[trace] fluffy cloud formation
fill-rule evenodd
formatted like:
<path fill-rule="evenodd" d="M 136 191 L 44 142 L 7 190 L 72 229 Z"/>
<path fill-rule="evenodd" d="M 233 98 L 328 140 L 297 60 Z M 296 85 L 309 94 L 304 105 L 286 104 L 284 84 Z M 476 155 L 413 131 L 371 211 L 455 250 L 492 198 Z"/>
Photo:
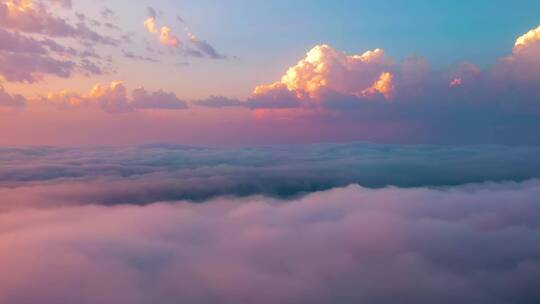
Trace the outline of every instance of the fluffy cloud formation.
<path fill-rule="evenodd" d="M 187 103 L 177 98 L 175 94 L 162 91 L 152 92 L 148 92 L 142 87 L 136 89 L 132 91 L 130 99 L 128 96 L 128 91 L 122 82 L 118 81 L 114 81 L 108 87 L 97 83 L 88 94 L 83 95 L 65 90 L 57 93 L 51 93 L 46 97 L 41 100 L 47 103 L 58 105 L 63 107 L 94 106 L 99 106 L 104 110 L 108 112 L 117 113 L 128 112 L 137 109 L 183 109 L 187 108 Z"/>
<path fill-rule="evenodd" d="M 98 206 L 34 209 L 17 209 L 0 214 L 0 261 L 4 267 L 0 282 L 0 303 L 100 303 L 105 304 L 188 303 L 395 303 L 398 298 L 414 304 L 433 303 L 536 303 L 540 297 L 536 283 L 540 278 L 540 236 L 539 181 L 523 183 L 469 185 L 436 190 L 423 188 L 370 190 L 355 186 L 318 193 L 290 201 L 278 201 L 261 197 L 245 199 L 221 199 L 197 205 L 183 203 L 109 207 Z M 6 204 L 13 202 L 4 198 Z"/>
<path fill-rule="evenodd" d="M 326 120 L 337 124 L 358 123 L 371 124 L 374 128 L 392 125 L 416 129 L 415 134 L 425 134 L 423 142 L 449 143 L 476 142 L 539 144 L 540 140 L 535 134 L 540 125 L 540 41 L 537 28 L 518 38 L 510 56 L 499 59 L 493 66 L 482 69 L 470 63 L 464 63 L 445 69 L 433 70 L 425 59 L 412 57 L 399 62 L 389 59 L 382 50 L 378 49 L 355 55 L 348 55 L 327 45 L 319 45 L 310 50 L 303 59 L 286 71 L 278 82 L 256 87 L 249 99 L 237 100 L 216 96 L 197 102 L 199 106 L 216 107 L 245 107 L 256 110 L 255 115 L 263 111 L 268 119 L 275 119 L 292 117 L 314 121 L 320 129 Z"/>
<path fill-rule="evenodd" d="M 442 71 L 434 71 L 423 58 L 410 58 L 398 63 L 386 57 L 383 50 L 377 49 L 354 55 L 348 55 L 335 49 L 328 45 L 318 45 L 311 49 L 302 60 L 288 69 L 278 82 L 256 87 L 252 96 L 245 101 L 229 102 L 217 105 L 244 106 L 255 108 L 277 108 L 276 103 L 263 101 L 292 100 L 284 104 L 286 108 L 293 104 L 297 107 L 322 108 L 338 109 L 344 106 L 348 112 L 355 107 L 362 109 L 362 104 L 371 101 L 394 101 L 398 103 L 407 103 L 413 106 L 423 103 L 437 104 L 436 100 L 458 104 L 465 102 L 481 104 L 492 98 L 491 107 L 497 107 L 499 102 L 514 104 L 537 102 L 538 89 L 530 86 L 540 80 L 540 38 L 540 27 L 518 37 L 511 55 L 502 59 L 492 67 L 483 70 L 468 62 Z M 210 102 L 202 101 L 202 105 L 216 105 L 217 96 Z"/>
<path fill-rule="evenodd" d="M 458 185 L 491 181 L 521 181 L 540 177 L 540 148 L 485 146 L 466 147 L 406 146 L 358 144 L 345 144 L 298 145 L 257 148 L 222 149 L 167 145 L 151 145 L 134 148 L 87 148 L 71 149 L 49 148 L 17 149 L 0 149 L 0 196 L 23 205 L 30 204 L 35 206 L 99 204 L 103 205 L 136 204 L 144 205 L 159 201 L 193 200 L 198 202 L 221 196 L 239 196 L 262 195 L 280 198 L 292 198 L 302 194 L 355 184 L 372 188 L 380 188 L 388 186 L 411 187 Z"/>
<path fill-rule="evenodd" d="M 391 90 L 392 73 L 390 73 L 391 63 L 384 55 L 383 50 L 377 49 L 358 55 L 349 56 L 326 45 L 318 45 L 308 52 L 305 58 L 289 69 L 279 82 L 266 86 L 260 86 L 255 89 L 255 94 L 267 94 L 284 87 L 293 92 L 300 98 L 317 98 L 323 88 L 357 96 L 370 96 L 379 93 L 390 96 Z"/>

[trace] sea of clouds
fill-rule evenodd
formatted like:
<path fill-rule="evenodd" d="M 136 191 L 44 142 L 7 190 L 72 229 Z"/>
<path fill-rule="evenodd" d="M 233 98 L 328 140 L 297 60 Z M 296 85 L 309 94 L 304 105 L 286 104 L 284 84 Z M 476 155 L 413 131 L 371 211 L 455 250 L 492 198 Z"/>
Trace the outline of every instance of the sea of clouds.
<path fill-rule="evenodd" d="M 0 303 L 32 304 L 79 303 L 86 304 L 263 303 L 443 303 L 535 304 L 540 302 L 540 201 L 540 148 L 489 146 L 460 147 L 375 145 L 358 143 L 221 149 L 163 145 L 133 147 L 51 148 L 2 148 L 0 155 Z"/>

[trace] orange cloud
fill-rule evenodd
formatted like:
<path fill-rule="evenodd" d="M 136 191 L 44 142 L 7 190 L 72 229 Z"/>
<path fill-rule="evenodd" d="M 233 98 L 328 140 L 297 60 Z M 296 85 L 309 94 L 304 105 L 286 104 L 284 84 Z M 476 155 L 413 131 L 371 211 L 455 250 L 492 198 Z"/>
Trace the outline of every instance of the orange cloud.
<path fill-rule="evenodd" d="M 187 103 L 177 98 L 175 94 L 165 92 L 161 90 L 154 92 L 149 92 L 142 87 L 140 87 L 132 91 L 130 97 L 126 88 L 122 81 L 113 81 L 107 86 L 100 84 L 95 84 L 88 94 L 80 94 L 66 90 L 56 93 L 49 93 L 44 100 L 45 102 L 65 107 L 92 106 L 99 106 L 108 112 L 126 112 L 138 109 L 183 109 L 187 107 Z"/>
<path fill-rule="evenodd" d="M 393 74 L 389 72 L 383 72 L 380 76 L 378 80 L 369 88 L 362 91 L 362 95 L 368 97 L 372 96 L 378 93 L 383 95 L 386 99 L 390 99 L 392 94 L 394 90 L 393 78 L 394 78 Z"/>
<path fill-rule="evenodd" d="M 177 38 L 171 34 L 171 30 L 168 26 L 163 26 L 160 31 L 159 39 L 160 43 L 167 46 L 178 47 L 179 43 L 179 42 L 178 38 Z"/>
<path fill-rule="evenodd" d="M 324 44 L 316 46 L 307 53 L 304 59 L 300 60 L 296 65 L 288 69 L 280 81 L 269 85 L 258 86 L 254 91 L 255 95 L 267 93 L 284 87 L 293 92 L 300 98 L 317 98 L 322 89 L 327 89 L 341 93 L 362 96 L 374 92 L 379 92 L 387 98 L 391 97 L 393 75 L 388 70 L 391 66 L 391 62 L 385 58 L 383 50 L 377 49 L 356 55 L 348 55 Z"/>
<path fill-rule="evenodd" d="M 175 36 L 171 33 L 171 28 L 167 26 L 162 26 L 158 31 L 158 27 L 156 23 L 156 17 L 157 15 L 154 9 L 150 9 L 148 18 L 144 22 L 144 26 L 149 33 L 154 34 L 158 37 L 161 44 L 166 46 L 177 47 L 180 45 L 180 40 Z"/>
<path fill-rule="evenodd" d="M 148 32 L 151 33 L 156 33 L 158 32 L 155 20 L 156 19 L 152 17 L 148 17 L 144 22 L 144 25 Z"/>

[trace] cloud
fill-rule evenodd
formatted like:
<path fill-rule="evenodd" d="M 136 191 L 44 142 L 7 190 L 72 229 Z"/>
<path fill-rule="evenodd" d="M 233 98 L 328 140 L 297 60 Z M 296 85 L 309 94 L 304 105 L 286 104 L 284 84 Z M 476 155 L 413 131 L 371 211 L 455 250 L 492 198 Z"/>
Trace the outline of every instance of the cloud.
<path fill-rule="evenodd" d="M 40 80 L 46 75 L 54 75 L 60 77 L 66 78 L 77 72 L 89 75 L 98 75 L 103 73 L 101 63 L 97 61 L 101 58 L 95 54 L 91 54 L 87 51 L 81 52 L 71 47 L 66 47 L 49 38 L 44 38 L 40 39 L 25 35 L 16 32 L 0 29 L 0 74 L 6 81 L 17 82 L 35 82 Z M 91 61 L 88 57 L 93 57 Z"/>
<path fill-rule="evenodd" d="M 122 113 L 132 111 L 138 109 L 182 109 L 187 108 L 187 103 L 177 98 L 175 94 L 162 91 L 152 92 L 148 92 L 142 87 L 136 89 L 131 92 L 132 98 L 128 97 L 128 90 L 121 81 L 113 81 L 108 87 L 97 83 L 87 95 L 83 95 L 65 90 L 57 93 L 50 93 L 47 97 L 42 99 L 43 102 L 60 106 L 66 108 L 84 106 L 100 106 L 103 110 L 113 113 Z"/>
<path fill-rule="evenodd" d="M 148 18 L 144 21 L 144 25 L 146 29 L 149 33 L 156 34 L 159 38 L 159 42 L 163 45 L 176 48 L 180 46 L 180 40 L 171 33 L 171 28 L 167 26 L 162 26 L 158 31 L 158 27 L 156 24 L 157 13 L 155 9 L 152 8 L 148 8 Z"/>
<path fill-rule="evenodd" d="M 440 100 L 457 104 L 467 102 L 480 104 L 492 99 L 491 107 L 497 107 L 501 98 L 510 99 L 505 102 L 517 104 L 534 102 L 539 91 L 531 86 L 540 79 L 539 69 L 530 68 L 536 66 L 540 67 L 540 29 L 533 29 L 517 39 L 511 55 L 501 59 L 491 67 L 482 70 L 469 62 L 438 71 L 432 70 L 426 60 L 419 58 L 409 58 L 399 63 L 387 57 L 382 49 L 376 49 L 359 54 L 348 55 L 325 44 L 315 46 L 295 65 L 289 68 L 279 81 L 266 85 L 257 86 L 251 97 L 244 102 L 230 103 L 231 105 L 264 108 L 265 103 L 252 101 L 288 99 L 284 95 L 294 96 L 296 107 L 325 108 L 337 109 L 344 104 L 343 100 L 348 99 L 345 110 L 350 111 L 351 107 L 362 108 L 362 104 L 372 101 L 392 101 L 403 104 L 408 103 L 411 107 L 422 106 L 426 103 L 436 104 L 435 97 Z M 274 108 L 276 103 L 268 102 L 268 108 Z"/>
<path fill-rule="evenodd" d="M 80 22 L 75 25 L 68 23 L 65 19 L 52 15 L 44 4 L 30 0 L 5 0 L 0 3 L 0 25 L 6 28 L 33 34 L 41 34 L 53 37 L 66 37 L 78 39 L 95 43 L 110 45 L 117 45 L 118 43 L 115 39 L 101 35 L 88 27 L 84 22 Z"/>
<path fill-rule="evenodd" d="M 27 101 L 23 96 L 16 94 L 17 95 L 12 95 L 8 93 L 2 85 L 0 85 L 0 108 L 4 107 L 15 108 L 19 108 L 25 106 L 25 105 Z"/>
<path fill-rule="evenodd" d="M 144 23 L 145 27 L 149 33 L 158 33 L 157 27 L 155 22 L 155 18 L 152 17 L 148 17 L 145 21 Z"/>
<path fill-rule="evenodd" d="M 267 86 L 263 85 L 255 89 L 255 94 L 262 92 L 266 93 L 271 92 L 273 87 L 278 88 L 282 86 L 286 87 L 289 91 L 293 91 L 300 98 L 316 98 L 322 89 L 327 89 L 332 90 L 342 93 L 361 96 L 366 94 L 373 84 L 377 82 L 382 75 L 388 75 L 391 65 L 390 61 L 385 56 L 383 50 L 379 49 L 368 51 L 363 54 L 349 56 L 327 45 L 317 45 L 307 53 L 305 58 L 301 60 L 294 66 L 289 69 L 279 82 Z"/>
<path fill-rule="evenodd" d="M 253 195 L 262 195 L 279 198 L 294 198 L 302 194 L 355 184 L 371 188 L 380 188 L 388 186 L 407 187 L 439 187 L 491 181 L 507 181 L 520 182 L 527 179 L 540 178 L 539 148 L 488 146 L 460 147 L 428 146 L 398 146 L 355 143 L 351 144 L 327 144 L 228 149 L 165 145 L 149 145 L 140 147 L 60 149 L 56 148 L 0 149 L 3 165 L 0 169 L 0 196 L 20 203 L 27 202 L 42 206 L 42 201 L 56 205 L 75 205 L 98 204 L 106 205 L 133 204 L 145 205 L 158 201 L 192 200 L 198 202 L 221 196 L 243 197 Z M 144 93 L 139 96 L 133 93 L 135 100 L 166 100 L 166 98 L 155 98 L 150 94 Z M 177 105 L 171 95 L 171 104 Z M 83 102 L 74 97 L 74 102 Z M 165 109 L 167 103 L 159 105 Z M 120 99 L 125 99 L 122 92 Z"/>
<path fill-rule="evenodd" d="M 540 26 L 536 28 L 529 31 L 523 35 L 518 38 L 515 43 L 515 51 L 518 52 L 525 48 L 529 47 L 534 44 L 538 43 L 539 40 L 540 42 Z"/>
<path fill-rule="evenodd" d="M 211 44 L 204 40 L 199 39 L 195 34 L 186 29 L 187 41 L 193 46 L 191 47 L 182 42 L 182 41 L 177 35 L 173 34 L 171 27 L 167 25 L 159 27 L 156 22 L 158 15 L 154 8 L 148 8 L 148 16 L 144 23 L 144 25 L 147 31 L 159 38 L 160 44 L 166 46 L 174 48 L 178 54 L 190 57 L 196 57 L 200 58 L 205 57 L 213 59 L 226 59 L 227 57 L 219 53 Z M 181 17 L 177 16 L 176 19 L 177 22 L 183 24 L 185 23 Z"/>
<path fill-rule="evenodd" d="M 316 45 L 299 62 L 288 69 L 280 80 L 269 84 L 257 86 L 249 97 L 239 100 L 216 96 L 194 103 L 205 107 L 244 107 L 259 111 L 272 114 L 264 116 L 276 120 L 283 116 L 309 120 L 318 129 L 331 123 L 346 126 L 363 123 L 382 128 L 392 125 L 413 128 L 415 133 L 406 136 L 417 136 L 422 133 L 422 142 L 437 143 L 468 143 L 477 142 L 510 143 L 517 141 L 527 144 L 538 144 L 533 131 L 540 127 L 540 91 L 537 84 L 540 80 L 540 42 L 535 29 L 517 39 L 516 45 L 509 56 L 502 58 L 488 68 L 481 68 L 467 62 L 439 70 L 432 69 L 426 59 L 411 57 L 399 62 L 387 57 L 382 49 L 376 49 L 358 54 L 348 55 L 327 45 Z"/>
<path fill-rule="evenodd" d="M 180 44 L 178 38 L 171 34 L 171 29 L 167 26 L 162 26 L 159 32 L 159 40 L 161 44 L 168 46 L 174 47 L 178 47 Z"/>
<path fill-rule="evenodd" d="M 103 36 L 89 28 L 86 24 L 86 19 L 85 15 L 79 15 L 80 22 L 73 26 L 64 19 L 52 15 L 44 2 L 25 1 L 0 1 L 0 27 L 0 75 L 5 81 L 14 82 L 37 82 L 50 75 L 67 78 L 75 74 L 81 74 L 89 76 L 105 74 L 111 62 L 105 62 L 93 49 L 94 44 L 118 45 L 116 40 Z M 64 41 L 57 38 L 72 38 L 81 45 L 79 46 Z M 61 5 L 69 5 L 70 1 L 63 1 Z M 63 45 L 65 43 L 70 46 Z"/>
<path fill-rule="evenodd" d="M 135 108 L 144 109 L 183 109 L 187 108 L 187 103 L 184 101 L 178 99 L 175 94 L 162 91 L 162 90 L 155 92 L 147 92 L 144 88 L 140 87 L 133 91 L 133 98 L 131 103 Z"/>
<path fill-rule="evenodd" d="M 34 209 L 22 208 L 0 214 L 0 260 L 4 266 L 0 282 L 0 303 L 70 303 L 74 302 L 113 304 L 173 303 L 181 299 L 183 303 L 395 303 L 397 298 L 412 303 L 535 303 L 540 296 L 536 283 L 540 278 L 540 248 L 537 241 L 540 236 L 539 181 L 521 183 L 485 184 L 436 189 L 414 188 L 410 189 L 388 188 L 372 190 L 353 185 L 348 187 L 310 195 L 290 201 L 278 201 L 261 197 L 242 199 L 220 199 L 198 205 L 183 203 L 108 207 L 98 206 Z"/>
<path fill-rule="evenodd" d="M 207 42 L 203 40 L 198 39 L 197 36 L 192 33 L 188 33 L 188 36 L 191 43 L 200 51 L 205 55 L 210 58 L 215 59 L 226 59 L 227 57 L 220 54 L 216 51 L 214 47 Z"/>
<path fill-rule="evenodd" d="M 29 82 L 35 82 L 42 79 L 44 74 L 51 74 L 60 77 L 67 78 L 72 74 L 76 67 L 74 62 L 58 60 L 47 56 L 38 56 L 30 54 L 14 53 L 0 53 L 0 74 L 6 81 Z"/>

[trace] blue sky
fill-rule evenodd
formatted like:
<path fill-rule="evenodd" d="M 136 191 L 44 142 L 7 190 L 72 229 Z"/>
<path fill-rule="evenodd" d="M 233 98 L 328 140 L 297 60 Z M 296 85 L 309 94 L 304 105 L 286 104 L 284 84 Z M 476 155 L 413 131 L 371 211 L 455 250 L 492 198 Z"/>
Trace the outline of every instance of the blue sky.
<path fill-rule="evenodd" d="M 241 0 L 220 1 L 216 0 L 159 0 L 155 1 L 138 1 L 126 7 L 124 1 L 102 1 L 102 6 L 91 3 L 75 3 L 84 11 L 98 11 L 102 7 L 110 7 L 117 12 L 123 28 L 140 34 L 147 7 L 153 7 L 162 12 L 160 19 L 183 29 L 174 19 L 178 15 L 185 19 L 190 29 L 211 43 L 223 53 L 236 58 L 226 62 L 196 60 L 188 67 L 180 68 L 167 65 L 161 67 L 151 66 L 153 70 L 160 69 L 163 74 L 174 76 L 166 79 L 153 80 L 133 71 L 133 62 L 125 62 L 122 79 L 134 78 L 133 81 L 153 87 L 166 87 L 188 97 L 203 98 L 210 91 L 229 96 L 245 97 L 257 84 L 270 82 L 280 77 L 287 68 L 298 61 L 313 45 L 325 43 L 351 54 L 361 53 L 369 49 L 382 48 L 393 58 L 398 60 L 411 56 L 425 57 L 433 67 L 440 68 L 466 61 L 482 66 L 494 64 L 498 58 L 508 55 L 517 36 L 538 25 L 540 1 L 491 1 L 485 0 L 463 1 L 433 1 L 421 0 L 401 1 L 299 0 L 295 1 L 279 0 L 270 1 L 256 0 L 251 1 Z M 144 48 L 140 45 L 133 47 L 143 52 Z M 181 87 L 190 87 L 187 91 L 182 92 Z M 232 72 L 236 77 L 229 77 Z"/>

